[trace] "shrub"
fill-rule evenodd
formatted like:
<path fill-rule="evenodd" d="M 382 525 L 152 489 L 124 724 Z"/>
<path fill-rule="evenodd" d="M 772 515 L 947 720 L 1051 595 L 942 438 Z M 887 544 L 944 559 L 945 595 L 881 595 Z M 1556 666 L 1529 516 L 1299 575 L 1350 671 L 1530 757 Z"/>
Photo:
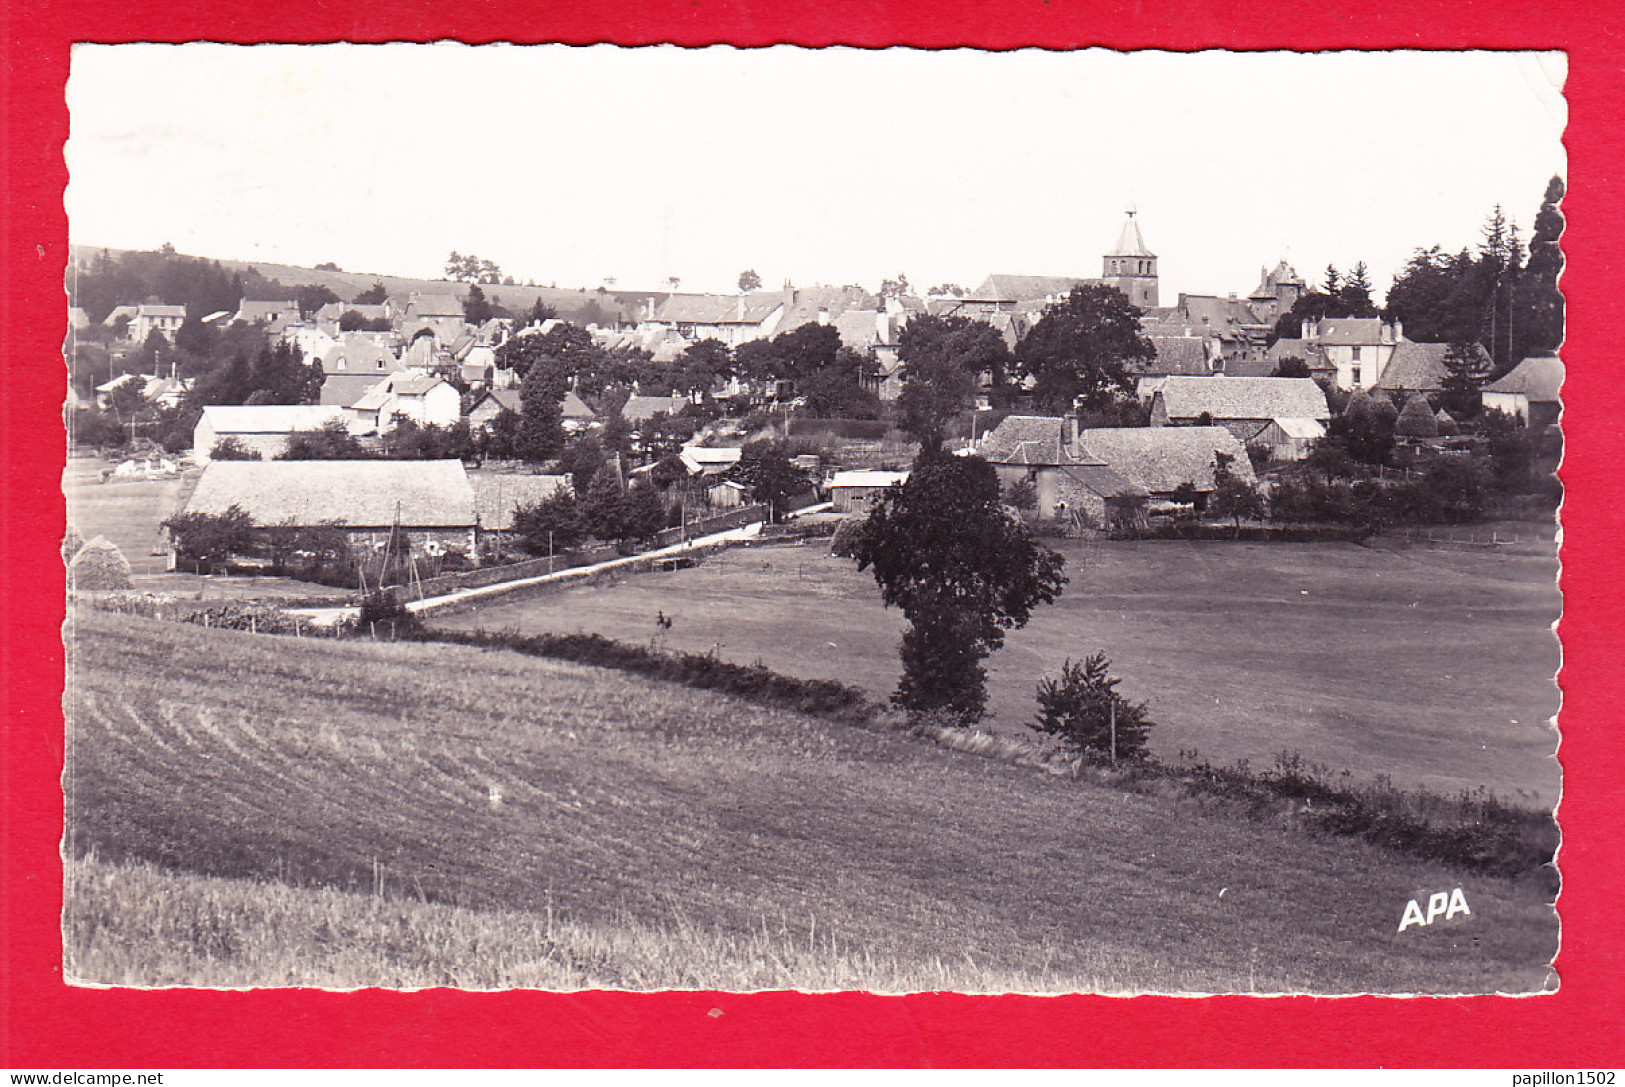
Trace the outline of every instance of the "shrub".
<path fill-rule="evenodd" d="M 390 638 L 416 636 L 422 629 L 422 624 L 416 614 L 410 611 L 392 589 L 379 589 L 363 596 L 356 620 L 356 634 L 376 636 L 387 634 Z"/>
<path fill-rule="evenodd" d="M 850 517 L 840 522 L 835 530 L 831 543 L 831 554 L 836 557 L 851 558 L 855 553 L 855 549 L 864 529 L 864 517 Z"/>
<path fill-rule="evenodd" d="M 1018 510 L 1025 512 L 1033 511 L 1037 506 L 1037 493 L 1035 484 L 1030 480 L 1023 479 L 1010 484 L 1005 493 L 1005 499 L 1008 504 Z"/>
<path fill-rule="evenodd" d="M 1038 718 L 1030 727 L 1053 736 L 1086 756 L 1098 759 L 1143 758 L 1152 723 L 1144 703 L 1131 703 L 1115 690 L 1120 680 L 1109 675 L 1110 661 L 1099 651 L 1080 662 L 1066 660 L 1059 677 L 1042 679 L 1037 686 Z"/>
<path fill-rule="evenodd" d="M 207 572 L 217 563 L 224 563 L 232 553 L 246 550 L 251 546 L 254 521 L 250 514 L 234 504 L 219 514 L 196 512 L 178 515 L 163 522 L 163 527 L 169 531 L 178 554 L 202 564 Z"/>
<path fill-rule="evenodd" d="M 248 448 L 234 437 L 228 436 L 216 441 L 210 451 L 210 460 L 230 460 L 241 461 L 261 459 L 259 454 Z"/>
<path fill-rule="evenodd" d="M 130 566 L 118 548 L 103 536 L 98 536 L 81 547 L 68 566 L 68 581 L 71 588 L 80 591 L 105 591 L 128 590 L 133 588 Z"/>

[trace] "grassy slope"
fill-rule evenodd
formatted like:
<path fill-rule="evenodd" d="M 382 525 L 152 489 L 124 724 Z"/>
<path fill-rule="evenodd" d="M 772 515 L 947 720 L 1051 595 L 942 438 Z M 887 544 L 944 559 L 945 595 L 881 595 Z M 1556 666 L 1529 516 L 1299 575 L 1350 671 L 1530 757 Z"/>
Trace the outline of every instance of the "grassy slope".
<path fill-rule="evenodd" d="M 281 282 L 284 286 L 313 285 L 326 286 L 342 299 L 349 300 L 372 287 L 374 283 L 382 282 L 391 296 L 404 300 L 411 292 L 464 296 L 469 285 L 438 279 L 423 279 L 367 272 L 319 270 L 270 262 L 220 258 L 219 263 L 229 272 L 240 272 L 252 267 L 268 278 Z M 601 295 L 595 285 L 583 290 L 579 288 L 527 287 L 516 285 L 486 285 L 481 288 L 489 299 L 494 297 L 511 310 L 529 309 L 539 297 L 566 315 L 586 305 L 588 299 L 595 299 L 607 310 L 613 310 L 616 296 L 635 304 L 651 297 L 664 297 L 667 291 L 613 290 Z M 75 245 L 73 256 L 77 259 L 100 254 L 102 247 Z M 110 253 L 117 255 L 125 251 L 111 248 Z"/>
<path fill-rule="evenodd" d="M 1558 645 L 1549 627 L 1560 612 L 1555 560 L 1547 556 L 1457 551 L 1377 551 L 1353 545 L 1145 542 L 1066 546 L 1070 583 L 1058 604 L 1041 609 L 988 663 L 996 726 L 1018 734 L 1034 713 L 1033 684 L 1070 657 L 1106 650 L 1129 695 L 1149 700 L 1160 727 L 1152 744 L 1168 760 L 1193 747 L 1215 762 L 1249 759 L 1260 768 L 1288 748 L 1337 770 L 1450 792 L 1483 785 L 1510 799 L 1550 805 L 1558 794 L 1555 737 L 1546 722 L 1557 710 Z M 872 579 L 815 545 L 734 552 L 691 569 L 502 602 L 438 621 L 442 626 L 595 633 L 641 643 L 652 637 L 657 611 L 676 620 L 663 637 L 672 648 L 708 652 L 800 676 L 841 679 L 885 697 L 896 684 L 901 616 L 881 607 Z"/>
<path fill-rule="evenodd" d="M 1273 827 L 1202 815 L 1195 804 L 1092 788 L 890 734 L 872 733 L 577 666 L 444 646 L 376 645 L 271 639 L 88 612 L 77 616 L 70 663 L 69 850 L 113 863 L 154 862 L 169 871 L 164 894 L 141 892 L 144 869 L 94 868 L 69 905 L 74 973 L 90 981 L 164 980 L 165 941 L 141 952 L 146 915 L 189 908 L 192 956 L 219 968 L 250 935 L 218 936 L 232 908 L 217 906 L 204 924 L 198 903 L 278 899 L 197 880 L 202 873 L 528 915 L 548 909 L 581 931 L 622 936 L 594 967 L 593 984 L 755 985 L 763 977 L 842 978 L 839 967 L 777 975 L 753 969 L 753 932 L 782 929 L 790 946 L 853 948 L 878 966 L 874 986 L 903 989 L 940 985 L 944 963 L 970 964 L 952 983 L 991 988 L 1222 991 L 1499 991 L 1539 988 L 1556 945 L 1556 917 L 1533 886 L 1475 877 Z M 1462 886 L 1474 912 L 1469 923 L 1394 934 L 1405 902 L 1419 893 Z M 491 985 L 492 971 L 443 921 L 429 925 L 446 947 L 433 979 Z M 335 980 L 330 969 L 303 954 L 320 932 L 292 941 L 265 981 Z M 672 976 L 693 938 L 716 942 L 717 979 Z M 417 983 L 356 952 L 341 983 Z M 497 919 L 497 946 L 553 953 L 519 921 Z M 369 941 L 354 900 L 330 907 L 358 942 Z M 304 898 L 279 917 L 294 931 L 321 906 Z M 652 933 L 666 950 L 634 956 L 623 945 Z"/>

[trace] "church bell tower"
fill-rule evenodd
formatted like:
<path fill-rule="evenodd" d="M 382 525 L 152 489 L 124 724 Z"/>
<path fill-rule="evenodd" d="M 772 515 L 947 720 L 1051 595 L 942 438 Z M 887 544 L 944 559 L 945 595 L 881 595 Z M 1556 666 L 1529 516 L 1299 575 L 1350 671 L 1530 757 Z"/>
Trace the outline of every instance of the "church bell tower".
<path fill-rule="evenodd" d="M 1136 212 L 1129 209 L 1116 246 L 1103 257 L 1103 280 L 1121 290 L 1133 305 L 1141 309 L 1150 309 L 1158 306 L 1157 256 L 1146 247 L 1135 218 Z"/>

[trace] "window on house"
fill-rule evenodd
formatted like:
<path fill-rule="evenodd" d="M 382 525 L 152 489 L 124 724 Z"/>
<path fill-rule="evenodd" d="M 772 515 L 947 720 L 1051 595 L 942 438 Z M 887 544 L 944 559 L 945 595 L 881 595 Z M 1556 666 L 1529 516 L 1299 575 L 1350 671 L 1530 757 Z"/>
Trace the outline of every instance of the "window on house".
<path fill-rule="evenodd" d="M 1352 354 L 1354 361 L 1362 361 L 1362 346 L 1354 346 Z"/>

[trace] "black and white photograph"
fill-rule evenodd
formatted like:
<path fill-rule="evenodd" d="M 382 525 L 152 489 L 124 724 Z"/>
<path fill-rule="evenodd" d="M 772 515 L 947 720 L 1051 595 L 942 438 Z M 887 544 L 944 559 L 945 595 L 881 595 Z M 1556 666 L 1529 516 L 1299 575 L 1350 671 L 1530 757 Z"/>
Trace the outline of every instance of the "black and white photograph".
<path fill-rule="evenodd" d="M 1557 991 L 1561 499 L 1566 56 L 1552 51 L 1285 52 L 192 43 L 74 45 L 67 85 L 66 574 L 62 965 L 68 984 L 92 987 L 1338 995 L 1550 994 Z"/>

